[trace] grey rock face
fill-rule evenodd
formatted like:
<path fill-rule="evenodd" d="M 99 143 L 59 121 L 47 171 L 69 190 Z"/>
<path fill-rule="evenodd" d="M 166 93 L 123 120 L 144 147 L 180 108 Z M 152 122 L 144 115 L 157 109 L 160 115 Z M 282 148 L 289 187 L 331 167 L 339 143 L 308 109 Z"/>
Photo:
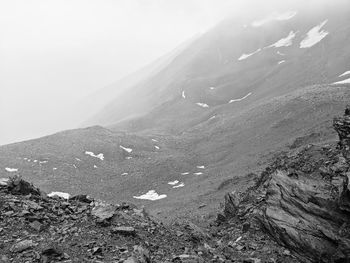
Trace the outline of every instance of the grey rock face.
<path fill-rule="evenodd" d="M 233 193 L 226 196 L 224 213 L 227 218 L 234 218 L 248 222 L 260 223 L 265 231 L 281 244 L 298 253 L 304 262 L 347 262 L 350 258 L 350 199 L 349 182 L 350 116 L 345 113 L 345 117 L 334 118 L 334 127 L 338 134 L 340 140 L 337 148 L 328 146 L 322 147 L 310 145 L 292 152 L 282 157 L 264 171 L 254 187 L 250 188 L 246 193 Z"/>

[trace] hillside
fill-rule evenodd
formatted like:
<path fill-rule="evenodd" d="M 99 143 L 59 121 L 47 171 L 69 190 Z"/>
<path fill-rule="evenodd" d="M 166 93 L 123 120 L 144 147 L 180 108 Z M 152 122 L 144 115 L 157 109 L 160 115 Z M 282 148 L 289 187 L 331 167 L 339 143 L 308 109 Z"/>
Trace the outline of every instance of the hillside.
<path fill-rule="evenodd" d="M 207 221 L 206 227 L 199 227 L 189 220 L 175 222 L 171 225 L 165 226 L 154 219 L 143 209 L 138 209 L 135 205 L 128 203 L 110 204 L 82 195 L 63 198 L 56 196 L 51 197 L 29 183 L 16 176 L 6 180 L 0 180 L 0 231 L 3 238 L 0 242 L 0 262 L 115 262 L 136 263 L 159 262 L 235 262 L 246 263 L 277 262 L 306 263 L 346 262 L 349 258 L 349 192 L 348 180 L 350 149 L 350 106 L 348 106 L 343 117 L 334 118 L 333 126 L 339 137 L 337 145 L 306 145 L 279 155 L 260 175 L 256 175 L 249 189 L 236 189 L 227 194 L 221 210 L 214 219 Z"/>
<path fill-rule="evenodd" d="M 90 124 L 111 125 L 117 129 L 123 128 L 132 131 L 154 128 L 162 128 L 167 133 L 174 133 L 174 128 L 167 127 L 168 123 L 181 121 L 183 116 L 169 114 L 169 104 L 173 112 L 186 115 L 184 122 L 198 120 L 200 112 L 205 112 L 236 104 L 240 105 L 232 110 L 238 112 L 255 103 L 286 94 L 301 87 L 320 84 L 328 84 L 345 80 L 349 77 L 342 74 L 350 70 L 349 66 L 350 54 L 346 44 L 350 39 L 349 27 L 350 21 L 350 5 L 345 1 L 339 1 L 320 6 L 307 6 L 294 10 L 279 10 L 274 13 L 256 14 L 244 18 L 238 17 L 229 18 L 195 40 L 174 58 L 172 62 L 144 82 L 137 84 L 122 95 L 117 97 L 89 122 Z M 121 121 L 131 119 L 131 128 L 123 123 L 114 126 Z M 159 110 L 157 115 L 148 113 Z M 164 123 L 157 120 L 169 119 Z M 139 123 L 135 128 L 134 122 Z"/>
<path fill-rule="evenodd" d="M 228 187 L 233 186 L 239 188 L 249 186 L 253 178 L 245 177 L 247 173 L 260 171 L 271 159 L 277 153 L 309 143 L 320 143 L 326 141 L 335 141 L 336 135 L 332 128 L 331 118 L 340 113 L 350 98 L 350 89 L 346 86 L 329 86 L 325 85 L 299 89 L 287 95 L 275 98 L 249 108 L 238 114 L 233 114 L 230 108 L 215 113 L 215 118 L 209 120 L 214 114 L 203 115 L 201 122 L 191 124 L 189 128 L 176 135 L 156 133 L 131 134 L 122 132 L 115 132 L 98 126 L 89 128 L 67 131 L 34 140 L 0 147 L 0 178 L 18 173 L 47 192 L 55 191 L 73 194 L 88 193 L 94 197 L 113 202 L 120 200 L 132 202 L 138 205 L 143 205 L 153 214 L 167 220 L 172 220 L 177 217 L 211 217 L 223 195 Z"/>

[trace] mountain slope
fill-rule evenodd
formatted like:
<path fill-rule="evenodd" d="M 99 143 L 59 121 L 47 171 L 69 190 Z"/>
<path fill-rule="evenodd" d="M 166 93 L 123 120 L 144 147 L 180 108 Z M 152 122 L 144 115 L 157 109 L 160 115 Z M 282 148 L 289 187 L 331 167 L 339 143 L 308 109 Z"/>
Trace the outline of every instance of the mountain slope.
<path fill-rule="evenodd" d="M 95 197 L 110 201 L 123 200 L 146 206 L 152 214 L 157 214 L 164 219 L 172 219 L 178 216 L 200 216 L 216 210 L 219 201 L 224 196 L 224 191 L 218 191 L 218 188 L 225 189 L 233 183 L 238 188 L 247 187 L 254 177 L 245 177 L 246 173 L 260 171 L 277 152 L 308 143 L 314 142 L 335 141 L 336 135 L 331 128 L 331 118 L 342 110 L 350 98 L 350 91 L 348 87 L 329 86 L 325 85 L 300 89 L 288 95 L 278 97 L 256 105 L 238 114 L 232 114 L 232 109 L 218 113 L 214 119 L 209 120 L 210 116 L 203 117 L 202 121 L 192 125 L 192 128 L 177 135 L 150 133 L 137 135 L 112 131 L 101 127 L 94 127 L 64 132 L 34 140 L 0 147 L 0 177 L 18 173 L 50 193 L 52 191 L 67 192 L 71 194 L 88 193 Z M 205 204 L 200 210 L 194 209 Z M 152 198 L 151 190 L 156 191 Z M 7 171 L 6 168 L 19 169 Z"/>
<path fill-rule="evenodd" d="M 91 123 L 100 124 L 113 124 L 126 119 L 134 118 L 142 123 L 142 117 L 157 108 L 170 103 L 179 103 L 173 108 L 177 112 L 185 112 L 193 119 L 197 119 L 197 112 L 239 101 L 240 98 L 245 102 L 244 106 L 268 98 L 285 94 L 299 87 L 317 84 L 327 84 L 342 80 L 347 77 L 338 77 L 343 73 L 349 70 L 348 65 L 350 58 L 350 54 L 346 44 L 349 40 L 350 8 L 349 3 L 343 2 L 339 5 L 332 3 L 327 6 L 307 8 L 295 10 L 280 10 L 277 15 L 261 14 L 259 16 L 242 19 L 236 17 L 226 20 L 196 40 L 184 50 L 166 67 L 146 81 L 135 86 L 123 95 L 114 99 Z M 166 118 L 168 113 L 164 113 L 152 118 Z M 184 99 L 188 104 L 181 103 Z M 108 115 L 108 120 L 103 118 Z"/>

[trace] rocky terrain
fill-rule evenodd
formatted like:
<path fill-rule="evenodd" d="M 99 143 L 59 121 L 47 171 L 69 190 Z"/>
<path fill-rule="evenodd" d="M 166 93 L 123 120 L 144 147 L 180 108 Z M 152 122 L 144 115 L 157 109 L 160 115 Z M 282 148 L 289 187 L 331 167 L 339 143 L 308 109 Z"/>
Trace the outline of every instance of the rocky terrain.
<path fill-rule="evenodd" d="M 349 193 L 350 106 L 343 117 L 335 118 L 333 125 L 339 136 L 338 145 L 305 145 L 279 155 L 259 176 L 255 176 L 255 184 L 246 191 L 230 193 L 226 195 L 223 208 L 215 220 L 200 227 L 189 221 L 179 221 L 169 225 L 165 225 L 148 215 L 147 211 L 125 203 L 110 205 L 83 195 L 73 196 L 67 200 L 59 197 L 48 197 L 45 193 L 19 177 L 0 181 L 0 234 L 0 262 L 201 262 L 348 262 L 350 249 L 349 206 Z"/>
<path fill-rule="evenodd" d="M 94 200 L 84 195 L 75 196 L 67 200 L 57 197 L 51 198 L 34 186 L 18 177 L 14 177 L 7 181 L 2 181 L 0 188 L 0 262 L 117 262 L 139 263 L 158 262 L 282 262 L 288 259 L 292 262 L 296 262 L 290 251 L 283 248 L 266 235 L 254 229 L 247 229 L 233 222 L 215 223 L 203 230 L 191 222 L 177 222 L 170 226 L 166 226 L 150 217 L 144 209 L 138 209 L 135 205 L 125 203 L 112 205 Z"/>

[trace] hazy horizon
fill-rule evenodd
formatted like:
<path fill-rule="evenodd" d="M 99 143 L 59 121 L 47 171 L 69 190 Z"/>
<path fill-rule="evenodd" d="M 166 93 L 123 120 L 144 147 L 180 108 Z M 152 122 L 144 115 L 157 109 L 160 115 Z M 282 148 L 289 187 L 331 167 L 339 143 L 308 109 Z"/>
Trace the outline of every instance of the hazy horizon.
<path fill-rule="evenodd" d="M 47 135 L 58 131 L 77 127 L 79 123 L 69 117 L 76 103 L 86 96 L 126 76 L 169 52 L 198 33 L 204 32 L 230 14 L 243 14 L 252 10 L 273 10 L 274 5 L 279 6 L 296 2 L 290 1 L 280 2 L 275 0 L 262 3 L 256 0 L 247 1 L 211 0 L 183 0 L 179 1 L 145 0 L 107 0 L 103 1 L 89 0 L 59 1 L 35 0 L 31 1 L 19 0 L 10 1 L 0 0 L 0 33 L 2 37 L 0 44 L 0 67 L 1 77 L 0 118 L 2 125 L 0 132 L 0 145 Z M 315 3 L 318 1 L 309 1 L 308 4 Z"/>

